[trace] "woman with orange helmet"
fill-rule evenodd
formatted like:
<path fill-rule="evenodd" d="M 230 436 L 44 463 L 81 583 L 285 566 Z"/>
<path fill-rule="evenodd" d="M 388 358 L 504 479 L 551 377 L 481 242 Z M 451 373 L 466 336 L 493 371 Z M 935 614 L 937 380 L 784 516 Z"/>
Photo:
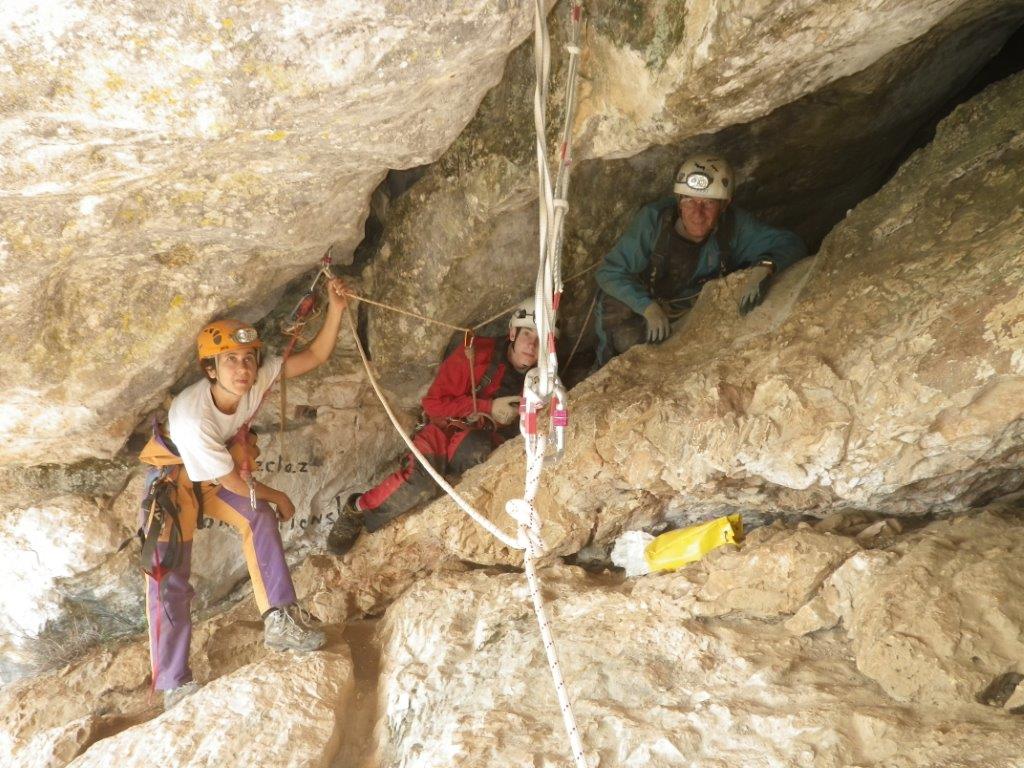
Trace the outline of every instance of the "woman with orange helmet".
<path fill-rule="evenodd" d="M 244 476 L 244 463 L 253 459 L 258 451 L 253 440 L 228 446 L 237 433 L 249 439 L 246 427 L 264 396 L 280 376 L 286 380 L 312 370 L 327 361 L 333 353 L 347 301 L 345 284 L 335 277 L 327 282 L 328 307 L 323 325 L 309 346 L 287 358 L 263 356 L 263 345 L 252 325 L 233 319 L 214 321 L 201 330 L 195 343 L 204 378 L 179 393 L 168 412 L 169 440 L 156 433 L 143 453 L 143 460 L 159 466 L 179 464 L 171 479 L 177 502 L 177 519 L 157 534 L 147 565 L 147 604 L 155 689 L 164 691 L 165 708 L 197 689 L 188 662 L 191 629 L 190 606 L 193 591 L 189 583 L 192 539 L 200 513 L 229 524 L 239 530 L 257 605 L 264 618 L 264 645 L 275 650 L 315 651 L 325 643 L 324 633 L 310 627 L 300 616 L 277 522 L 291 519 L 296 509 L 286 493 Z"/>

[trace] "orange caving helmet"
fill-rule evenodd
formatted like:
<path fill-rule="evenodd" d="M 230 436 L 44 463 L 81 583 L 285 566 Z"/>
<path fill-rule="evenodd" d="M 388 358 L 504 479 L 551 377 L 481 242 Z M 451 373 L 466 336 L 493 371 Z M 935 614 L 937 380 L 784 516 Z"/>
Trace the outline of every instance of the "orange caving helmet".
<path fill-rule="evenodd" d="M 253 349 L 259 351 L 262 347 L 262 343 L 259 339 L 256 329 L 250 324 L 231 319 L 226 319 L 213 322 L 204 327 L 196 337 L 198 359 L 210 358 L 227 351 L 242 349 Z"/>

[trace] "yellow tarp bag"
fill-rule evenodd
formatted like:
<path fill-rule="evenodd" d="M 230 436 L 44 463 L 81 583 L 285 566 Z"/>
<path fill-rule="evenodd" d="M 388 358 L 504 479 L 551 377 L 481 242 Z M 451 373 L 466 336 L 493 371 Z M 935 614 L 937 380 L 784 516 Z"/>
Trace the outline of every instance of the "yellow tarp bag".
<path fill-rule="evenodd" d="M 726 544 L 736 544 L 744 538 L 741 514 L 733 514 L 700 524 L 667 532 L 654 538 L 644 550 L 644 555 L 651 572 L 673 570 L 697 561 L 710 551 Z"/>

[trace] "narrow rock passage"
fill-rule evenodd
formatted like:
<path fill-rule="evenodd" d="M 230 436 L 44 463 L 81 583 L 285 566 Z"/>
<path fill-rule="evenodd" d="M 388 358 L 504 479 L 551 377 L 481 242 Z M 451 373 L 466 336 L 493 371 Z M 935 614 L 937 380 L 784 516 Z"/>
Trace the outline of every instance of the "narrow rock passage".
<path fill-rule="evenodd" d="M 371 768 L 377 765 L 374 749 L 373 730 L 377 713 L 377 696 L 380 666 L 380 649 L 376 637 L 377 619 L 367 619 L 346 623 L 343 637 L 349 646 L 354 668 L 355 691 L 343 721 L 342 745 L 331 763 L 331 768 Z"/>

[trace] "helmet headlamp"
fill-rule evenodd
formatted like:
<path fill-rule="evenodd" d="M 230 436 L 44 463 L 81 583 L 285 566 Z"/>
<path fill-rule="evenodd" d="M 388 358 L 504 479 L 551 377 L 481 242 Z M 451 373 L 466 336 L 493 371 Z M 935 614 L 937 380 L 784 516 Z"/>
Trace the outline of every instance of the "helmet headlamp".
<path fill-rule="evenodd" d="M 732 168 L 723 157 L 715 155 L 698 155 L 689 158 L 680 166 L 676 174 L 673 190 L 676 195 L 710 199 L 727 200 L 732 199 L 732 191 L 735 185 Z"/>
<path fill-rule="evenodd" d="M 230 338 L 238 344 L 251 344 L 258 340 L 258 334 L 255 328 L 249 327 L 240 327 L 231 334 Z"/>
<path fill-rule="evenodd" d="M 711 183 L 711 179 L 709 175 L 703 172 L 697 171 L 688 174 L 685 179 L 686 186 L 691 189 L 700 191 L 708 189 Z"/>

